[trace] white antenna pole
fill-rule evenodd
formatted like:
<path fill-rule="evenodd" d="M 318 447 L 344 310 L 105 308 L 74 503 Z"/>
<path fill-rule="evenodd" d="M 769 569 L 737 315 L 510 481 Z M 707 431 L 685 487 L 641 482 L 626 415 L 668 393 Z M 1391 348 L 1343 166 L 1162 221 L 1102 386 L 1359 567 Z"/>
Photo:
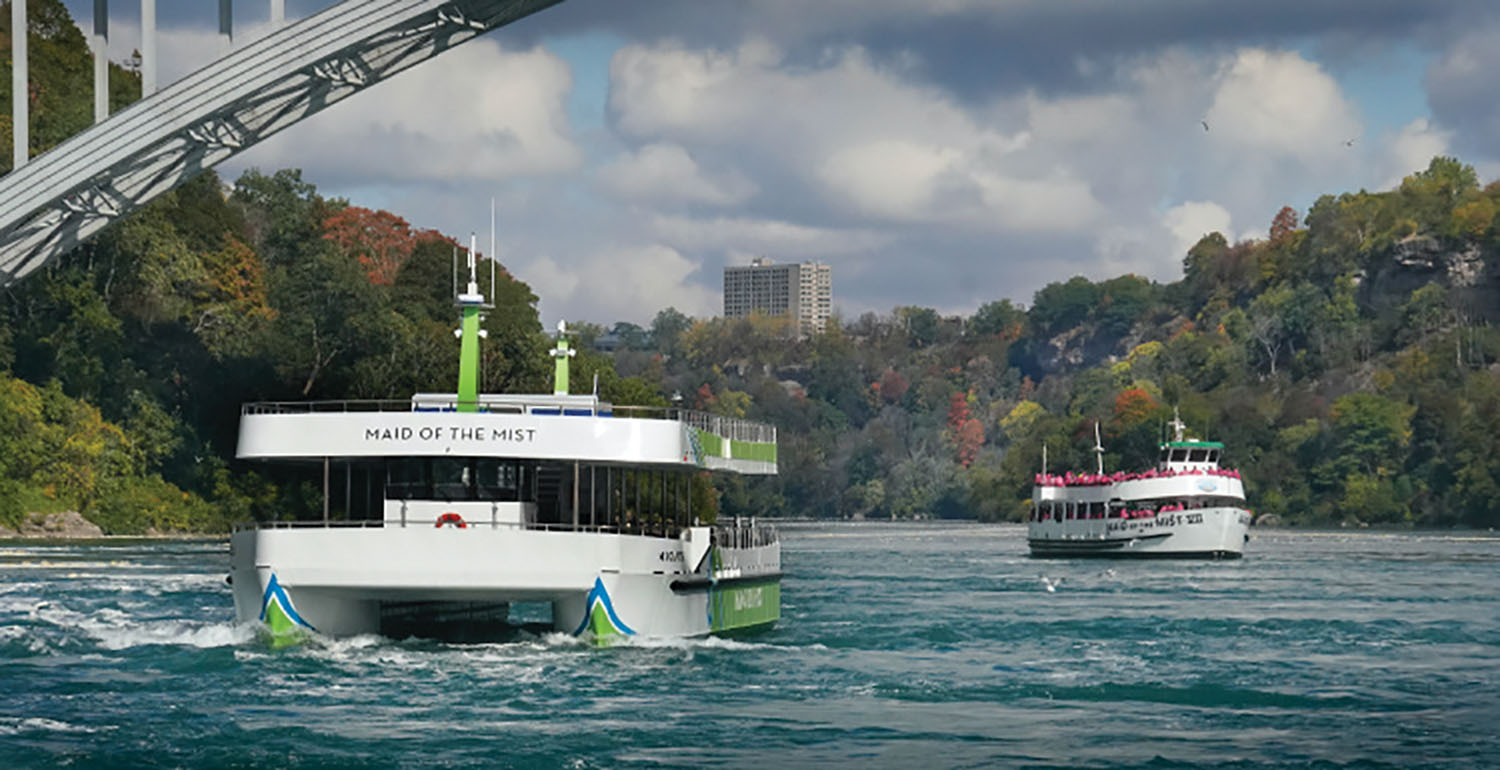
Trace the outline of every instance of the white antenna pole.
<path fill-rule="evenodd" d="M 471 240 L 467 262 L 469 271 L 468 294 L 473 295 L 478 293 L 476 270 L 477 270 L 476 255 L 477 242 L 475 233 L 471 232 Z"/>
<path fill-rule="evenodd" d="M 1103 467 L 1102 460 L 1104 452 L 1100 435 L 1100 424 L 1096 419 L 1095 426 L 1096 444 L 1094 450 L 1096 454 L 1096 471 L 1099 475 L 1103 475 Z"/>
<path fill-rule="evenodd" d="M 1047 474 L 1048 454 L 1047 446 L 1044 442 L 1042 454 L 1042 473 L 1045 480 Z"/>
<path fill-rule="evenodd" d="M 451 261 L 452 267 L 452 276 L 453 294 L 457 298 L 458 292 L 457 243 L 453 247 L 453 252 Z"/>

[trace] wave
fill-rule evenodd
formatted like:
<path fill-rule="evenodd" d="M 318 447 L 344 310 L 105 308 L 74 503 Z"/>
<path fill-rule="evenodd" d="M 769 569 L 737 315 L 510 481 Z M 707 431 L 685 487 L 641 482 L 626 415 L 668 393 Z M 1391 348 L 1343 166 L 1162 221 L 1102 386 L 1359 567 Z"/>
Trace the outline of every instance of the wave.
<path fill-rule="evenodd" d="M 117 729 L 115 726 L 107 726 L 95 727 L 72 724 L 52 719 L 36 717 L 19 718 L 13 717 L 0 717 L 0 735 L 15 735 L 31 732 L 48 732 L 84 734 Z"/>
<path fill-rule="evenodd" d="M 228 622 L 206 623 L 173 619 L 142 621 L 117 608 L 103 607 L 88 613 L 79 612 L 62 605 L 43 602 L 30 611 L 32 618 L 62 629 L 80 631 L 93 639 L 106 650 L 122 650 L 149 645 L 168 645 L 210 648 L 240 645 L 254 639 L 254 626 Z"/>

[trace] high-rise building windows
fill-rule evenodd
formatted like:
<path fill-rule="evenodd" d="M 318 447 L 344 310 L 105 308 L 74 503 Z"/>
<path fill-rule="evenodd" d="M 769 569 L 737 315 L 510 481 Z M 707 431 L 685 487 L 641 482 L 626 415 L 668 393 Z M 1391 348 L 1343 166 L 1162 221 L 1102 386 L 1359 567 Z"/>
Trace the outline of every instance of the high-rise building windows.
<path fill-rule="evenodd" d="M 748 266 L 726 267 L 724 273 L 724 316 L 732 318 L 747 317 L 754 311 L 770 316 L 788 316 L 793 320 L 796 333 L 800 336 L 823 332 L 831 313 L 831 269 L 829 265 L 815 262 L 788 264 L 777 264 L 768 259 L 757 258 Z"/>

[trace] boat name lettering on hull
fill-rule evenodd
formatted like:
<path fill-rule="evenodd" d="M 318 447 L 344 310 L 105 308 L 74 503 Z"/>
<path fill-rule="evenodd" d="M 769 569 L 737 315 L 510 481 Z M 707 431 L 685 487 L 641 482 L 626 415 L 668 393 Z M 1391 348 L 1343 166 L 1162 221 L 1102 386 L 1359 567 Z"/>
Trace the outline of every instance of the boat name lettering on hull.
<path fill-rule="evenodd" d="M 465 426 L 429 426 L 417 428 L 403 426 L 401 427 L 365 427 L 364 437 L 366 441 L 407 441 L 416 440 L 435 441 L 445 439 L 452 441 L 467 441 L 477 443 L 495 442 L 530 443 L 535 442 L 536 428 L 488 428 Z"/>
<path fill-rule="evenodd" d="M 733 602 L 735 611 L 741 611 L 749 609 L 756 609 L 762 607 L 764 603 L 763 590 L 761 587 L 754 587 L 738 591 L 733 594 Z"/>

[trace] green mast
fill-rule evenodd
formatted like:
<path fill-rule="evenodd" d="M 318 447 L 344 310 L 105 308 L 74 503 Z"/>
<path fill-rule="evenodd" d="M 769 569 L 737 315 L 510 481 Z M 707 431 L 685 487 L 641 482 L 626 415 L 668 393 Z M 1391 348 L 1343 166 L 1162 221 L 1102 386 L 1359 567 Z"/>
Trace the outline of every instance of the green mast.
<path fill-rule="evenodd" d="M 465 293 L 457 295 L 456 302 L 461 311 L 461 326 L 455 333 L 461 339 L 460 364 L 456 411 L 461 412 L 478 412 L 479 362 L 479 339 L 487 337 L 487 332 L 479 327 L 483 311 L 491 308 L 478 288 L 476 274 L 476 256 L 474 239 L 471 234 L 471 244 L 468 254 L 469 280 Z"/>
<path fill-rule="evenodd" d="M 576 354 L 576 350 L 570 349 L 566 336 L 565 322 L 560 320 L 557 329 L 557 345 L 551 352 L 555 360 L 554 395 L 569 395 L 569 359 Z"/>

